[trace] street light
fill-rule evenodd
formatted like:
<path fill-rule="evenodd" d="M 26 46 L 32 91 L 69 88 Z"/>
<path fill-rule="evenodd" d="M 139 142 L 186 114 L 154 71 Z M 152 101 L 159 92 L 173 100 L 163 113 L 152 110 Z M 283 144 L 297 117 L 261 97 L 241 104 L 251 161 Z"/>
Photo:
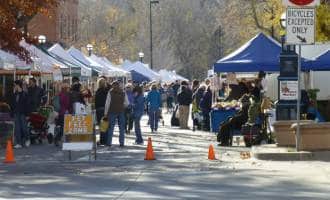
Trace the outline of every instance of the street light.
<path fill-rule="evenodd" d="M 46 43 L 46 36 L 42 35 L 39 35 L 38 38 L 39 45 L 40 44 L 42 45 Z"/>
<path fill-rule="evenodd" d="M 143 52 L 139 52 L 139 55 L 138 53 L 140 60 L 140 62 L 143 63 L 144 53 Z"/>
<path fill-rule="evenodd" d="M 149 15 L 150 31 L 150 68 L 153 69 L 153 45 L 152 30 L 152 4 L 157 4 L 160 2 L 157 0 L 150 0 L 149 6 L 150 10 L 149 9 L 150 17 Z"/>
<path fill-rule="evenodd" d="M 91 44 L 87 44 L 86 48 L 87 48 L 89 56 L 91 56 L 93 49 L 93 45 Z"/>

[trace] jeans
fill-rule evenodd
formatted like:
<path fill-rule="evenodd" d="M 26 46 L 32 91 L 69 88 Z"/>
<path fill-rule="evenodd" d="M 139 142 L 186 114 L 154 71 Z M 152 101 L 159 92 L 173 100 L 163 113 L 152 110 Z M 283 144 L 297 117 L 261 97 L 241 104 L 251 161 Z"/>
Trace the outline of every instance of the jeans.
<path fill-rule="evenodd" d="M 128 133 L 132 130 L 133 126 L 133 121 L 134 121 L 132 113 L 132 108 L 126 108 L 125 111 L 125 118 L 126 124 L 125 128 L 127 133 Z"/>
<path fill-rule="evenodd" d="M 149 114 L 149 121 L 150 127 L 152 131 L 157 131 L 158 127 L 159 117 L 159 110 L 155 111 L 151 111 L 150 109 Z"/>
<path fill-rule="evenodd" d="M 14 134 L 15 132 L 15 138 L 16 144 L 24 145 L 25 141 L 29 139 L 29 134 L 27 125 L 26 116 L 23 114 L 16 113 L 15 116 L 15 129 Z"/>
<path fill-rule="evenodd" d="M 114 113 L 110 112 L 108 117 L 109 123 L 108 135 L 107 142 L 108 145 L 112 145 L 112 140 L 114 129 L 115 123 L 116 125 L 116 120 L 118 120 L 119 132 L 119 141 L 120 145 L 124 145 L 125 137 L 125 119 L 124 112 L 118 113 Z"/>
<path fill-rule="evenodd" d="M 140 121 L 142 117 L 142 115 L 137 115 L 139 116 L 135 116 L 134 121 L 134 125 L 136 137 L 136 141 L 134 142 L 139 143 L 143 143 L 142 133 L 141 132 Z"/>

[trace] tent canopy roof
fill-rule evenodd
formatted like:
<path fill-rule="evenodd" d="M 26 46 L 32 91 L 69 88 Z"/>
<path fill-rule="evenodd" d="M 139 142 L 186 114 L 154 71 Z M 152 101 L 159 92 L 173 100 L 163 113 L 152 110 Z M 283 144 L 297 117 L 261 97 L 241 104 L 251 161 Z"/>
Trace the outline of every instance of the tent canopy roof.
<path fill-rule="evenodd" d="M 214 72 L 249 72 L 262 71 L 260 70 L 267 71 L 279 71 L 279 55 L 281 51 L 281 47 L 278 42 L 262 33 L 259 33 L 253 38 L 238 49 L 232 53 L 225 57 L 215 63 L 214 68 Z"/>
<path fill-rule="evenodd" d="M 136 62 L 132 64 L 127 66 L 123 66 L 124 69 L 128 71 L 130 71 L 134 70 L 139 73 L 142 74 L 147 77 L 151 80 L 160 80 L 160 75 L 156 72 L 152 70 L 146 65 L 142 63 L 139 61 Z"/>

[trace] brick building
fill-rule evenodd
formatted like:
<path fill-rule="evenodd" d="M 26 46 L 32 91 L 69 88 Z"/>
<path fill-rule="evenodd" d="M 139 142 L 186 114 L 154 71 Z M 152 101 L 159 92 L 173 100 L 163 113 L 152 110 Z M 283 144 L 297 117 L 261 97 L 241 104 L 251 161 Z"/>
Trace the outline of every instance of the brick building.
<path fill-rule="evenodd" d="M 58 7 L 53 10 L 49 16 L 47 16 L 40 14 L 36 15 L 29 23 L 27 29 L 28 27 L 28 33 L 34 37 L 38 37 L 40 35 L 45 35 L 47 38 L 47 42 L 53 43 L 58 42 L 69 44 L 77 40 L 78 22 L 78 8 L 79 0 L 62 0 Z"/>

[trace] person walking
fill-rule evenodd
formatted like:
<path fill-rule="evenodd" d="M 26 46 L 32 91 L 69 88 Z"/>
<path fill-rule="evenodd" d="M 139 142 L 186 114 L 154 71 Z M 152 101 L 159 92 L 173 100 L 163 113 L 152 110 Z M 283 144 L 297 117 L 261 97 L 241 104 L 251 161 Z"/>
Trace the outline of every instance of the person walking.
<path fill-rule="evenodd" d="M 121 89 L 119 82 L 115 81 L 112 84 L 112 88 L 108 93 L 106 101 L 105 108 L 104 116 L 108 116 L 109 125 L 107 143 L 108 147 L 112 145 L 112 140 L 114 129 L 115 123 L 116 125 L 116 120 L 118 120 L 119 132 L 120 132 L 119 139 L 120 147 L 124 147 L 125 139 L 125 118 L 124 113 L 125 109 L 128 105 L 128 99 L 123 89 Z"/>
<path fill-rule="evenodd" d="M 143 140 L 141 131 L 140 122 L 144 112 L 144 98 L 143 91 L 142 87 L 138 86 L 137 85 L 134 89 L 134 96 L 133 109 L 134 125 L 136 137 L 135 144 L 140 145 L 142 144 L 143 146 Z"/>
<path fill-rule="evenodd" d="M 20 80 L 16 80 L 14 83 L 14 98 L 13 109 L 15 126 L 14 135 L 15 140 L 15 144 L 14 148 L 21 148 L 24 146 L 29 146 L 30 143 L 28 130 L 27 126 L 27 122 L 26 120 L 30 105 L 29 104 L 28 94 L 24 91 L 23 90 L 23 82 Z"/>
<path fill-rule="evenodd" d="M 192 102 L 192 94 L 193 96 L 191 89 L 190 89 L 188 84 L 186 81 L 182 81 L 181 86 L 178 92 L 177 98 L 179 106 L 179 114 L 180 128 L 183 129 L 189 129 L 188 125 L 189 111 L 189 107 Z"/>
<path fill-rule="evenodd" d="M 159 91 L 157 90 L 157 86 L 158 85 L 154 84 L 151 86 L 151 90 L 148 94 L 147 96 L 147 100 L 149 119 L 149 123 L 151 130 L 152 134 L 154 132 L 157 132 L 159 119 L 161 105 L 161 95 Z"/>

